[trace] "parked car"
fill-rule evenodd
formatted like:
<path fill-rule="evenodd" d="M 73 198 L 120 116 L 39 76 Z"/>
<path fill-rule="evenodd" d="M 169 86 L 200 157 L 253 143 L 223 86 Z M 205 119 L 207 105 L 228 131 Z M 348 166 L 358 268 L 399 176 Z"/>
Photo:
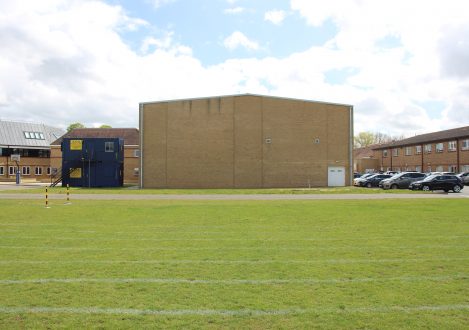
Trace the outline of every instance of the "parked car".
<path fill-rule="evenodd" d="M 364 174 L 360 177 L 353 180 L 354 187 L 355 186 L 360 186 L 360 184 L 358 182 L 362 180 L 366 179 L 366 178 L 376 174 L 377 173 L 368 173 Z"/>
<path fill-rule="evenodd" d="M 409 185 L 409 189 L 414 190 L 432 191 L 435 190 L 443 190 L 447 192 L 451 190 L 457 193 L 461 191 L 464 187 L 463 183 L 459 178 L 454 175 L 440 175 L 431 175 L 420 181 L 415 181 Z"/>
<path fill-rule="evenodd" d="M 469 185 L 469 172 L 463 172 L 457 175 L 457 177 L 458 177 L 462 180 L 463 184 L 468 185 Z"/>
<path fill-rule="evenodd" d="M 403 189 L 407 189 L 412 182 L 422 180 L 425 178 L 425 174 L 417 172 L 402 172 L 380 182 L 378 187 L 385 189 L 396 189 L 398 188 Z"/>
<path fill-rule="evenodd" d="M 425 173 L 426 176 L 435 175 L 457 175 L 453 172 L 429 172 Z"/>
<path fill-rule="evenodd" d="M 363 187 L 367 187 L 369 188 L 374 187 L 378 187 L 379 183 L 383 180 L 392 177 L 391 175 L 385 174 L 376 174 L 359 181 L 359 186 Z"/>
<path fill-rule="evenodd" d="M 387 171 L 381 174 L 391 175 L 394 175 L 400 173 L 396 171 Z"/>
<path fill-rule="evenodd" d="M 354 175 L 354 179 L 359 178 L 363 175 L 357 172 L 355 172 Z"/>

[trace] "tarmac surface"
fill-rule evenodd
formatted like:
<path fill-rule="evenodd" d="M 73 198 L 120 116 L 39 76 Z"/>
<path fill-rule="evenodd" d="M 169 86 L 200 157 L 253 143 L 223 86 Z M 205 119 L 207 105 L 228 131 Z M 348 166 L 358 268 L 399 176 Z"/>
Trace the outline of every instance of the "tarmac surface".
<path fill-rule="evenodd" d="M 395 199 L 433 199 L 437 198 L 450 199 L 460 199 L 469 198 L 469 187 L 467 186 L 459 193 L 447 193 L 440 191 L 436 191 L 431 193 L 413 194 L 378 193 L 376 194 L 238 194 L 240 195 L 232 194 L 71 194 L 71 200 L 372 200 Z M 43 183 L 40 184 L 36 183 L 18 185 L 10 183 L 0 183 L 0 199 L 33 200 L 44 199 L 44 194 L 14 193 L 9 193 L 5 191 L 12 190 L 37 188 L 42 186 L 45 187 L 49 184 Z M 48 198 L 51 200 L 59 200 L 67 198 L 65 194 L 49 194 Z"/>

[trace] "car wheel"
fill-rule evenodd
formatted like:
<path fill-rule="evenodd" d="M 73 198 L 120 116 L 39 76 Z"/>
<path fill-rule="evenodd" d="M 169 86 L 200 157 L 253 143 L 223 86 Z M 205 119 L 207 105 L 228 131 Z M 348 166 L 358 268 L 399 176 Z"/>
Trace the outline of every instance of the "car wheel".
<path fill-rule="evenodd" d="M 452 190 L 456 193 L 458 193 L 462 190 L 461 189 L 459 185 L 455 185 Z"/>
<path fill-rule="evenodd" d="M 426 185 L 425 184 L 422 188 L 423 191 L 430 191 L 430 187 Z"/>
<path fill-rule="evenodd" d="M 393 184 L 392 186 L 391 184 L 391 189 L 396 189 L 399 187 L 395 184 Z"/>
<path fill-rule="evenodd" d="M 372 186 L 372 184 L 371 183 L 367 183 L 367 185 L 365 185 L 369 188 L 373 187 Z"/>

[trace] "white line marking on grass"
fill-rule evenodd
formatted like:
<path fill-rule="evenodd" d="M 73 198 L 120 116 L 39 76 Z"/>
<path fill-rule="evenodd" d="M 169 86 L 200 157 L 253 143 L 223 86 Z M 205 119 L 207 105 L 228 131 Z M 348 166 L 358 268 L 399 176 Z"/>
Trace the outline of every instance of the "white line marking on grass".
<path fill-rule="evenodd" d="M 61 250 L 84 251 L 208 251 L 212 250 L 221 251 L 225 250 L 236 251 L 240 250 L 257 251 L 269 250 L 276 251 L 313 251 L 317 250 L 326 251 L 339 251 L 346 250 L 363 251 L 386 250 L 430 249 L 453 249 L 464 250 L 469 248 L 461 245 L 431 245 L 409 246 L 344 246 L 340 247 L 328 246 L 287 247 L 279 246 L 262 246 L 248 247 L 244 246 L 228 247 L 221 247 L 217 246 L 211 247 L 151 247 L 146 248 L 138 247 L 133 248 L 131 247 L 124 248 L 120 247 L 111 247 L 107 248 L 97 247 L 64 247 L 42 246 L 22 246 L 0 245 L 0 249 L 22 249 L 45 250 Z"/>
<path fill-rule="evenodd" d="M 62 279 L 56 278 L 9 280 L 0 280 L 0 284 L 6 285 L 17 284 L 37 284 L 60 283 L 68 284 L 69 283 L 115 283 L 119 284 L 126 283 L 144 283 L 167 284 L 188 284 L 225 285 L 267 285 L 290 284 L 327 284 L 350 283 L 385 282 L 391 281 L 404 282 L 441 281 L 468 279 L 469 275 L 465 274 L 460 275 L 442 276 L 410 276 L 374 278 L 370 277 L 362 278 L 340 278 L 318 279 L 229 279 L 225 280 L 191 279 L 165 278 L 68 278 Z"/>
<path fill-rule="evenodd" d="M 432 235 L 434 236 L 414 236 L 410 237 L 402 236 L 374 237 L 356 237 L 334 238 L 327 237 L 321 238 L 270 238 L 222 238 L 218 237 L 214 238 L 190 238 L 192 237 L 184 238 L 145 238 L 137 237 L 131 238 L 87 237 L 61 237 L 39 236 L 0 236 L 3 239 L 35 239 L 58 240 L 76 240 L 99 241 L 155 241 L 159 242 L 166 241 L 182 241 L 186 242 L 193 241 L 255 241 L 260 242 L 283 241 L 347 241 L 364 240 L 368 241 L 372 240 L 395 239 L 405 240 L 412 239 L 414 240 L 419 238 L 442 239 L 449 239 L 468 238 L 469 235 L 441 236 Z"/>
<path fill-rule="evenodd" d="M 319 264 L 323 263 L 336 264 L 372 263 L 393 263 L 416 262 L 439 261 L 468 261 L 469 257 L 454 258 L 444 257 L 437 258 L 407 258 L 361 259 L 323 259 L 301 260 L 217 260 L 166 260 L 162 259 L 158 260 L 85 260 L 81 259 L 77 260 L 48 260 L 44 261 L 34 260 L 0 260 L 0 264 L 255 264 L 271 264 L 275 263 L 284 264 Z"/>
<path fill-rule="evenodd" d="M 102 314 L 125 315 L 150 315 L 173 316 L 270 316 L 283 315 L 306 314 L 344 314 L 367 313 L 412 313 L 429 312 L 469 310 L 469 304 L 454 304 L 452 305 L 402 306 L 359 307 L 329 308 L 302 308 L 280 309 L 268 309 L 262 310 L 250 309 L 228 310 L 206 309 L 181 309 L 177 310 L 151 309 L 108 308 L 88 307 L 14 307 L 0 306 L 0 313 L 16 314 L 23 313 L 48 314 Z"/>

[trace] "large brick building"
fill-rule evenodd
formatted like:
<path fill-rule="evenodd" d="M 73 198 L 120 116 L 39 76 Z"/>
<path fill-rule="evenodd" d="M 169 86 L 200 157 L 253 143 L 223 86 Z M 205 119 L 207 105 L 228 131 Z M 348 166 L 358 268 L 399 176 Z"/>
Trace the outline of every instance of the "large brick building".
<path fill-rule="evenodd" d="M 248 188 L 330 186 L 350 185 L 352 173 L 353 106 L 337 104 L 246 94 L 230 96 L 140 103 L 141 167 L 140 185 L 144 188 Z"/>
<path fill-rule="evenodd" d="M 440 172 L 445 171 L 456 172 L 469 171 L 469 126 L 425 134 L 394 142 L 373 147 L 375 153 L 374 158 L 378 159 L 380 170 L 411 171 L 428 172 L 435 171 Z"/>
<path fill-rule="evenodd" d="M 124 179 L 124 183 L 138 183 L 140 161 L 139 160 L 139 131 L 135 128 L 78 128 L 67 133 L 60 138 L 51 143 L 51 167 L 53 173 L 61 173 L 62 161 L 62 156 L 61 145 L 63 138 L 120 138 L 124 139 L 124 171 L 123 175 Z"/>
<path fill-rule="evenodd" d="M 42 124 L 21 122 L 5 121 L 0 121 L 0 181 L 14 181 L 18 170 L 23 181 L 49 181 L 51 172 L 50 165 L 50 143 L 55 140 L 65 133 L 62 129 Z M 13 155 L 19 155 L 20 162 L 13 161 L 17 156 Z"/>

